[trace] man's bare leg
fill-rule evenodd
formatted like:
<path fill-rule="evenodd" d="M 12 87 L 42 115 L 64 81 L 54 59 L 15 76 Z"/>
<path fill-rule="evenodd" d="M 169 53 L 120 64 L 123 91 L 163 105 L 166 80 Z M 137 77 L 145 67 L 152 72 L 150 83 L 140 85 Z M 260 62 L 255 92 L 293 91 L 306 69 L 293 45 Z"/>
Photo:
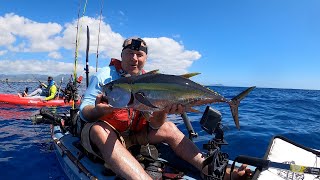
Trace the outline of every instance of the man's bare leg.
<path fill-rule="evenodd" d="M 145 171 L 139 163 L 121 143 L 118 139 L 116 134 L 110 126 L 102 122 L 98 122 L 91 128 L 90 133 L 90 138 L 93 143 L 97 146 L 103 156 L 104 161 L 110 166 L 111 170 L 122 177 L 126 179 L 152 179 Z"/>
<path fill-rule="evenodd" d="M 162 142 L 169 144 L 169 145 L 172 149 L 179 157 L 188 162 L 201 171 L 203 162 L 205 159 L 200 150 L 194 143 L 190 140 L 178 129 L 174 123 L 170 122 L 166 122 L 157 130 L 152 130 L 149 134 L 149 140 L 151 144 L 156 144 Z"/>
<path fill-rule="evenodd" d="M 188 162 L 198 169 L 200 172 L 202 169 L 203 162 L 205 158 L 198 147 L 190 140 L 171 122 L 166 122 L 157 130 L 153 130 L 149 133 L 149 137 L 150 143 L 157 143 L 164 142 L 168 144 L 179 157 Z M 240 178 L 244 179 L 252 174 L 250 170 L 246 165 L 242 165 L 239 169 L 235 169 L 232 173 L 233 179 L 240 179 Z M 227 168 L 227 171 L 224 180 L 229 180 L 230 174 L 230 168 Z M 207 167 L 204 167 L 203 172 L 207 174 Z"/>

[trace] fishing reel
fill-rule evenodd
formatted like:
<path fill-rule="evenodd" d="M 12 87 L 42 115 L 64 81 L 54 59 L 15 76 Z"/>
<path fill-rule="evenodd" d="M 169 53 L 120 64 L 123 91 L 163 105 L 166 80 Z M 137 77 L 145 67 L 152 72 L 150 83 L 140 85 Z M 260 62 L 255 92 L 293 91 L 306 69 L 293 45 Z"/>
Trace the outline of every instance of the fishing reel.
<path fill-rule="evenodd" d="M 221 113 L 217 110 L 213 109 L 209 106 L 207 106 L 205 111 L 200 121 L 200 122 L 202 129 L 206 131 L 209 135 L 215 134 L 214 138 L 207 143 L 208 144 L 203 144 L 203 148 L 207 150 L 207 157 L 205 161 L 203 163 L 203 167 L 208 166 L 208 173 L 202 173 L 205 180 L 206 179 L 221 180 L 224 178 L 229 159 L 229 155 L 228 154 L 221 151 L 221 146 L 224 145 L 228 145 L 224 138 L 224 133 L 222 129 L 222 125 L 221 123 L 222 117 Z"/>
<path fill-rule="evenodd" d="M 78 96 L 79 97 L 77 85 L 76 87 L 72 81 L 70 81 L 67 85 L 64 91 L 65 97 L 65 102 L 70 102 L 70 100 L 78 101 L 79 100 Z"/>

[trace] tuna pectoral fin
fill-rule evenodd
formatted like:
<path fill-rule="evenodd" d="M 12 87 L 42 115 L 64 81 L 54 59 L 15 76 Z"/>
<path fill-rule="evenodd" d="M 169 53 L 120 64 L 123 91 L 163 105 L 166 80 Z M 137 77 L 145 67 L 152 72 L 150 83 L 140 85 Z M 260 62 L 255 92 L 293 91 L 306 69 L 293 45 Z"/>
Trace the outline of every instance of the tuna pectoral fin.
<path fill-rule="evenodd" d="M 230 104 L 231 111 L 235 124 L 238 129 L 240 129 L 238 114 L 238 107 L 240 103 L 241 100 L 252 91 L 255 87 L 256 86 L 251 86 L 253 87 L 250 87 L 233 98 L 232 98 L 230 102 L 229 100 L 229 106 Z"/>
<path fill-rule="evenodd" d="M 186 109 L 186 113 L 187 112 L 200 113 L 200 111 L 195 109 L 191 107 L 187 107 Z"/>
<path fill-rule="evenodd" d="M 145 95 L 141 92 L 138 92 L 134 94 L 135 99 L 139 101 L 141 103 L 149 107 L 154 108 L 159 108 L 155 106 L 144 96 Z"/>

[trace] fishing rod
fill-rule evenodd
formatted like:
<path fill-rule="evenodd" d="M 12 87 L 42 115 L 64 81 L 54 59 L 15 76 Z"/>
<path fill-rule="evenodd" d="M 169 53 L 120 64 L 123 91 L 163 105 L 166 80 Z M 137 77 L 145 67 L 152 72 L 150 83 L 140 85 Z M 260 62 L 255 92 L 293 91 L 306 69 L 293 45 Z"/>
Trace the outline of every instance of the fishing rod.
<path fill-rule="evenodd" d="M 63 80 L 64 77 L 62 77 L 60 81 L 60 84 L 58 90 L 58 95 L 57 96 L 59 100 L 59 97 L 60 93 Z"/>
<path fill-rule="evenodd" d="M 43 87 L 47 88 L 47 85 L 42 82 L 33 75 L 35 74 L 32 74 L 33 78 L 40 83 L 40 89 L 43 85 Z"/>
<path fill-rule="evenodd" d="M 76 73 L 77 69 L 78 55 L 78 50 L 80 42 L 80 36 L 82 28 L 82 24 L 80 22 L 80 14 L 81 0 L 79 2 L 78 18 L 77 25 L 76 30 L 77 28 L 76 35 L 76 42 L 75 55 L 74 72 L 74 82 L 76 82 L 77 76 L 77 71 Z M 82 18 L 83 18 L 85 13 L 87 4 L 87 0 L 86 0 L 83 8 Z M 80 30 L 79 27 L 79 23 L 80 25 Z"/>
<path fill-rule="evenodd" d="M 9 83 L 8 78 L 6 78 L 6 83 L 9 87 L 10 88 L 18 92 L 19 94 L 19 92 L 16 88 L 12 87 Z M 27 91 L 27 88 L 26 89 Z"/>
<path fill-rule="evenodd" d="M 10 88 L 14 90 L 18 93 L 20 94 L 20 91 L 13 87 L 9 84 L 8 78 L 6 78 L 6 83 L 9 87 Z M 23 96 L 24 96 L 28 93 L 29 89 L 29 87 L 26 87 L 22 95 Z"/>
<path fill-rule="evenodd" d="M 34 74 L 32 74 L 33 78 L 41 84 L 43 83 L 35 77 Z"/>
<path fill-rule="evenodd" d="M 89 28 L 87 25 L 87 41 L 86 56 L 86 69 L 85 67 L 86 75 L 86 87 L 88 87 L 89 83 L 89 59 L 88 55 L 89 57 L 89 53 L 90 39 Z"/>
<path fill-rule="evenodd" d="M 80 37 L 82 26 L 83 25 L 80 25 L 80 29 L 79 31 L 80 18 L 80 14 L 81 0 L 79 0 L 79 5 L 78 16 L 76 36 L 76 44 L 75 53 L 74 70 L 73 74 L 74 76 L 74 82 L 73 80 L 74 86 L 76 86 L 77 80 L 77 70 L 78 54 L 78 50 L 80 42 Z M 82 16 L 83 18 L 86 10 L 87 3 L 87 0 L 86 0 L 84 5 L 83 10 Z M 75 104 L 73 100 L 72 105 L 72 109 L 75 109 Z"/>
<path fill-rule="evenodd" d="M 100 34 L 100 30 L 102 18 L 102 14 L 103 4 L 103 0 L 101 2 L 100 18 L 99 24 L 98 37 L 97 51 L 96 54 L 96 71 L 97 73 L 98 64 L 98 60 L 99 52 L 98 54 L 99 44 Z"/>
<path fill-rule="evenodd" d="M 187 112 L 185 112 L 181 114 L 181 116 L 188 131 L 189 135 L 189 139 L 191 140 L 196 137 L 198 137 L 198 135 L 194 130 L 192 125 L 186 113 Z"/>
<path fill-rule="evenodd" d="M 77 24 L 76 29 L 76 41 L 75 46 L 76 44 L 75 51 L 75 56 L 74 67 L 74 71 L 73 73 L 75 78 L 74 81 L 75 81 L 77 75 L 76 71 L 77 67 L 78 51 L 78 46 L 79 42 L 78 44 L 79 32 L 79 28 L 80 14 L 81 0 L 79 0 L 78 16 Z"/>
<path fill-rule="evenodd" d="M 302 173 L 316 175 L 320 176 L 320 168 L 293 164 L 288 164 L 270 161 L 265 159 L 240 155 L 233 161 L 236 162 L 243 163 L 251 165 L 261 169 L 275 168 L 276 169 L 288 170 L 297 173 Z M 231 168 L 232 170 L 234 167 L 234 162 Z"/>

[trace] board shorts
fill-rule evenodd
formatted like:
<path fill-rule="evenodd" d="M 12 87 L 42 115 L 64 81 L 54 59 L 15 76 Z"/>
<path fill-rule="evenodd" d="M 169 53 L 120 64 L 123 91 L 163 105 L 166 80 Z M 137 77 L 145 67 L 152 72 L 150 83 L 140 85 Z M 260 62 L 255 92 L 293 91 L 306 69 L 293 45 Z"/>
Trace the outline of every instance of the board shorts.
<path fill-rule="evenodd" d="M 85 124 L 81 132 L 81 143 L 83 147 L 87 152 L 92 154 L 100 158 L 101 159 L 103 159 L 101 154 L 96 146 L 91 142 L 90 137 L 90 131 L 93 125 L 94 125 L 98 122 L 102 122 L 108 124 L 114 131 L 117 135 L 118 136 L 118 140 L 122 143 L 124 147 L 129 148 L 134 145 L 144 145 L 148 144 L 148 136 L 147 138 L 148 130 L 149 125 L 144 126 L 142 130 L 138 132 L 128 131 L 130 132 L 123 132 L 121 133 L 117 131 L 114 127 L 107 122 L 105 121 L 98 121 L 94 122 L 89 122 Z"/>

